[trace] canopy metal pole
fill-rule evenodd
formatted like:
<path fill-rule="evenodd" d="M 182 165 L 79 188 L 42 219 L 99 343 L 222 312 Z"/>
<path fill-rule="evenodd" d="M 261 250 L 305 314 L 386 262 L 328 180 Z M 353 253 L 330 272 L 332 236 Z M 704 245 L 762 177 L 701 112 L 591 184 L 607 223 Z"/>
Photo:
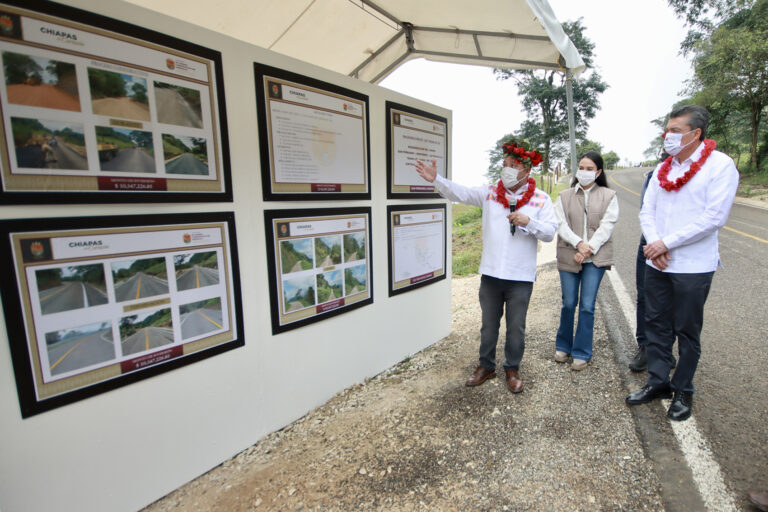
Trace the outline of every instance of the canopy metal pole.
<path fill-rule="evenodd" d="M 570 153 L 570 173 L 575 174 L 577 166 L 576 159 L 575 134 L 575 124 L 574 117 L 573 96 L 572 87 L 573 77 L 572 73 L 569 68 L 566 72 L 566 87 L 567 107 L 569 131 Z"/>

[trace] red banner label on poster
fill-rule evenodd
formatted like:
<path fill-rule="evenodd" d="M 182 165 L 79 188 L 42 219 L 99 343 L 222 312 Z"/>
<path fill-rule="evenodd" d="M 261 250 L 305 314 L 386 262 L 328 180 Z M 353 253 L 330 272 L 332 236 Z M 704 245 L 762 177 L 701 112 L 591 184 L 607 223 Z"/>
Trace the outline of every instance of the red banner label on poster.
<path fill-rule="evenodd" d="M 145 178 L 123 177 L 98 177 L 98 184 L 99 190 L 135 191 L 167 191 L 167 180 L 163 178 Z"/>
<path fill-rule="evenodd" d="M 430 273 L 425 274 L 411 278 L 410 280 L 410 284 L 414 284 L 431 278 L 434 277 L 434 272 L 430 272 Z"/>
<path fill-rule="evenodd" d="M 435 192 L 435 187 L 433 186 L 412 186 L 414 185 L 410 186 L 410 192 L 425 192 L 430 193 Z"/>
<path fill-rule="evenodd" d="M 344 298 L 341 298 L 316 306 L 316 313 L 322 313 L 345 305 L 345 301 Z"/>
<path fill-rule="evenodd" d="M 126 373 L 150 366 L 152 366 L 183 355 L 183 346 L 176 346 L 167 349 L 142 356 L 126 361 L 121 362 L 121 369 L 122 373 Z"/>
<path fill-rule="evenodd" d="M 341 184 L 328 184 L 313 183 L 311 186 L 311 192 L 341 192 Z"/>

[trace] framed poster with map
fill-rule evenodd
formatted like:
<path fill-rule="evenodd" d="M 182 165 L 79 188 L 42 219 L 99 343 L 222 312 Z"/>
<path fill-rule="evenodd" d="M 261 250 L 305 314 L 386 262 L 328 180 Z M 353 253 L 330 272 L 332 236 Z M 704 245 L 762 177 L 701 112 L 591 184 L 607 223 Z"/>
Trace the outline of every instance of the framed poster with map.
<path fill-rule="evenodd" d="M 255 75 L 263 190 L 264 200 L 370 199 L 370 176 L 368 106 L 368 97 L 364 94 L 294 73 L 255 63 Z"/>
<path fill-rule="evenodd" d="M 444 203 L 424 205 L 388 205 L 389 297 L 444 279 L 446 275 L 446 207 Z"/>
<path fill-rule="evenodd" d="M 435 185 L 428 182 L 419 176 L 415 169 L 416 159 L 428 162 L 434 161 L 439 175 L 447 178 L 448 160 L 448 123 L 446 118 L 408 106 L 386 101 L 386 129 L 388 198 L 440 198 Z"/>
<path fill-rule="evenodd" d="M 137 26 L 64 5 L 37 0 L 0 0 L 0 149 L 0 204 L 146 202 L 232 201 L 232 196 L 221 56 L 220 52 Z"/>
<path fill-rule="evenodd" d="M 29 219 L 0 221 L 0 262 L 7 271 L 0 275 L 4 310 L 22 415 L 26 417 L 242 346 L 244 341 L 234 217 L 233 212 L 214 213 L 78 218 Z"/>
<path fill-rule="evenodd" d="M 370 207 L 300 210 L 266 210 L 265 215 L 273 335 L 296 328 L 372 303 L 373 299 L 371 234 L 370 229 Z"/>

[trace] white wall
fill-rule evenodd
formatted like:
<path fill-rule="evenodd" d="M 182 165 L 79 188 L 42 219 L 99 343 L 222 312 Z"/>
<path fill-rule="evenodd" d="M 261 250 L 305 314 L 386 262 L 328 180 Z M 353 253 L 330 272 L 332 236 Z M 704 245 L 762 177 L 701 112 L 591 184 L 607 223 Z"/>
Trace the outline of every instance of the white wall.
<path fill-rule="evenodd" d="M 300 417 L 346 387 L 374 375 L 450 333 L 450 278 L 392 298 L 388 297 L 386 205 L 420 201 L 387 201 L 384 102 L 389 99 L 451 118 L 450 112 L 372 85 L 348 78 L 116 0 L 73 0 L 67 4 L 156 30 L 222 52 L 235 203 L 134 205 L 0 206 L 0 218 L 78 216 L 235 210 L 244 312 L 245 346 L 161 375 L 22 420 L 4 322 L 21 322 L 20 318 L 0 319 L 0 508 L 3 512 L 56 510 L 89 511 L 135 510 L 159 498 L 258 441 L 262 437 Z M 254 61 L 283 68 L 368 94 L 370 118 L 371 201 L 262 202 L 253 66 Z M 372 207 L 372 228 L 374 304 L 273 337 L 271 331 L 263 209 L 362 205 Z M 448 237 L 448 268 L 451 263 Z"/>

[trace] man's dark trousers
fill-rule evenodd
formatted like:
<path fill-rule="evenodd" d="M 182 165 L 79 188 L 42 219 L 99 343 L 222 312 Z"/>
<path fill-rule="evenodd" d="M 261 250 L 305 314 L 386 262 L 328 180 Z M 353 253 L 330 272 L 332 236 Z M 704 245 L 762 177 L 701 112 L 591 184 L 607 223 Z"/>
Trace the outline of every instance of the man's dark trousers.
<path fill-rule="evenodd" d="M 636 260 L 636 289 L 637 293 L 636 300 L 636 339 L 639 347 L 645 347 L 647 343 L 647 339 L 645 333 L 645 271 L 647 266 L 646 259 L 643 252 L 643 247 L 646 243 L 645 238 L 641 237 Z"/>
<path fill-rule="evenodd" d="M 494 369 L 496 365 L 495 356 L 501 318 L 506 308 L 506 322 L 505 357 L 504 368 L 518 370 L 523 356 L 525 345 L 524 341 L 527 310 L 533 286 L 532 282 L 506 280 L 482 275 L 479 296 L 482 313 L 481 340 L 479 352 L 480 365 L 489 370 Z"/>
<path fill-rule="evenodd" d="M 669 383 L 673 391 L 694 392 L 693 379 L 701 352 L 700 335 L 703 323 L 704 305 L 708 295 L 714 272 L 700 273 L 664 273 L 649 266 L 645 269 L 646 327 L 648 366 L 648 377 L 647 384 L 656 387 Z M 670 383 L 669 376 L 672 358 L 672 347 L 676 336 L 679 344 L 679 362 Z"/>

